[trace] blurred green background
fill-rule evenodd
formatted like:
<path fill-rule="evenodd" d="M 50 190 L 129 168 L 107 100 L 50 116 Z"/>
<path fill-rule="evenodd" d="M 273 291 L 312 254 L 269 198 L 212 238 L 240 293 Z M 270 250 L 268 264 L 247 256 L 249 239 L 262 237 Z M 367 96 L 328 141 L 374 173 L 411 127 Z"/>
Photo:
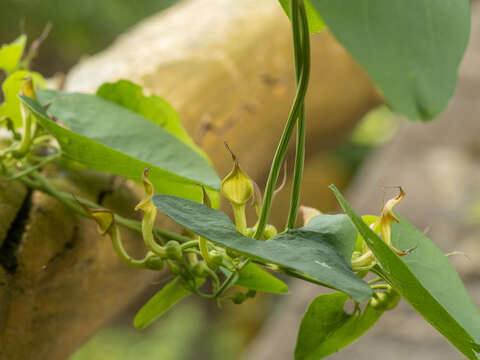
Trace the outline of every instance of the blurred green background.
<path fill-rule="evenodd" d="M 143 18 L 169 7 L 179 0 L 56 0 L 0 0 L 0 44 L 13 41 L 23 29 L 31 40 L 40 36 L 45 25 L 50 22 L 53 26 L 52 31 L 40 50 L 40 56 L 34 60 L 33 69 L 47 76 L 51 76 L 57 72 L 65 72 L 83 56 L 96 53 L 110 44 L 116 36 L 123 32 Z"/>

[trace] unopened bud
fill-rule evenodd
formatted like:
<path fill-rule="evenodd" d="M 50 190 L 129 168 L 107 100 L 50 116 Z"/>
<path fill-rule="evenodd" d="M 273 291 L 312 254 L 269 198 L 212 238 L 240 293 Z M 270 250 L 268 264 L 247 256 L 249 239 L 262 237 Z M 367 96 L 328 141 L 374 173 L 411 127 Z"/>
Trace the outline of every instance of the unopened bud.
<path fill-rule="evenodd" d="M 401 298 L 399 294 L 392 289 L 386 292 L 380 292 L 376 293 L 374 297 L 371 298 L 370 302 L 371 306 L 377 310 L 386 311 L 394 309 L 398 304 Z"/>
<path fill-rule="evenodd" d="M 192 273 L 197 277 L 206 277 L 207 275 L 208 266 L 207 265 L 205 262 L 206 261 L 199 261 L 199 262 L 195 264 L 192 268 Z"/>
<path fill-rule="evenodd" d="M 268 225 L 267 224 L 263 233 L 263 238 L 266 240 L 268 240 L 276 236 L 278 233 L 277 229 L 273 225 L 269 224 Z"/>
<path fill-rule="evenodd" d="M 231 299 L 233 303 L 238 305 L 243 303 L 247 298 L 247 296 L 243 293 L 239 292 L 232 295 Z"/>
<path fill-rule="evenodd" d="M 169 240 L 165 246 L 166 255 L 168 259 L 175 260 L 180 260 L 183 256 L 181 246 L 178 241 L 173 240 Z"/>
<path fill-rule="evenodd" d="M 208 265 L 213 269 L 211 270 L 216 270 L 222 265 L 223 261 L 223 257 L 221 253 L 215 250 L 212 250 L 210 253 L 209 261 Z"/>
<path fill-rule="evenodd" d="M 160 256 L 151 254 L 152 255 L 147 258 L 145 264 L 148 269 L 155 270 L 160 270 L 162 269 L 164 265 L 164 261 L 163 260 Z"/>
<path fill-rule="evenodd" d="M 247 174 L 243 172 L 238 163 L 237 159 L 233 153 L 231 153 L 233 158 L 234 164 L 232 171 L 224 178 L 221 184 L 221 192 L 224 197 L 234 204 L 239 205 L 244 205 L 250 200 L 253 195 L 254 191 L 254 186 L 252 181 Z"/>

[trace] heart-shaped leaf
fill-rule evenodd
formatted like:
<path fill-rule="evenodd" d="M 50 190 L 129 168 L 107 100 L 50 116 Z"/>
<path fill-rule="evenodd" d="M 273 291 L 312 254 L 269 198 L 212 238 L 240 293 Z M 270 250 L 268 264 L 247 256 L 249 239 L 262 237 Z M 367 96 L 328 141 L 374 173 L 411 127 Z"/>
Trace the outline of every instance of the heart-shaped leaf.
<path fill-rule="evenodd" d="M 347 253 L 346 248 L 353 250 L 356 239 L 356 232 L 344 215 L 320 215 L 329 226 L 323 229 L 319 224 L 322 220 L 315 220 L 316 226 L 293 230 L 275 237 L 267 241 L 259 241 L 245 236 L 237 231 L 227 215 L 219 211 L 198 203 L 168 195 L 156 195 L 152 199 L 157 208 L 173 220 L 193 232 L 209 240 L 218 245 L 235 250 L 252 258 L 277 265 L 288 270 L 303 274 L 312 281 L 340 290 L 348 294 L 357 301 L 363 301 L 369 298 L 372 293 L 371 288 L 351 271 L 350 261 L 351 253 Z M 352 243 L 347 247 L 346 243 Z"/>

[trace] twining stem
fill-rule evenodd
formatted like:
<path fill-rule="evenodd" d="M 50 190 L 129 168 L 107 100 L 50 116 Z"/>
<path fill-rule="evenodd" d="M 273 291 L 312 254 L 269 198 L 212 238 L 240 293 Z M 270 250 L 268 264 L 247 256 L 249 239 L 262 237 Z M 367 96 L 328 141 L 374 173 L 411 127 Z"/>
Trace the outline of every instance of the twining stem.
<path fill-rule="evenodd" d="M 305 148 L 305 106 L 303 101 L 301 108 L 300 115 L 297 122 L 296 141 L 296 154 L 295 163 L 290 205 L 286 228 L 289 229 L 294 228 L 297 218 L 300 199 L 300 194 L 304 168 Z M 294 51 L 295 59 L 295 69 L 297 86 L 299 82 L 301 73 L 306 66 L 310 67 L 310 48 L 308 22 L 306 16 L 305 6 L 302 0 L 298 7 L 298 11 L 295 16 L 300 18 L 297 21 L 301 36 L 301 50 L 297 46 Z M 294 17 L 296 1 L 291 1 L 292 32 L 296 23 L 293 21 Z"/>
<path fill-rule="evenodd" d="M 261 238 L 268 220 L 270 213 L 274 190 L 285 154 L 295 126 L 297 119 L 300 115 L 308 85 L 310 73 L 309 58 L 304 60 L 304 65 L 301 72 L 294 101 L 291 109 L 282 135 L 275 154 L 272 163 L 265 190 L 264 198 L 256 232 L 254 236 L 257 240 Z M 292 28 L 294 35 L 294 49 L 301 49 L 301 37 L 299 33 L 298 18 L 295 24 Z M 307 35 L 305 43 L 309 41 Z M 292 17 L 293 23 L 294 18 Z"/>

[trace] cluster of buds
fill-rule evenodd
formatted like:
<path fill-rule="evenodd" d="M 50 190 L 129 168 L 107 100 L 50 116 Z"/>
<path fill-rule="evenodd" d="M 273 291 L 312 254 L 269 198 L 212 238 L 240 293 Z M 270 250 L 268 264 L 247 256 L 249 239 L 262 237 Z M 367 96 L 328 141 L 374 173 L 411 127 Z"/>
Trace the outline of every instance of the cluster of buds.
<path fill-rule="evenodd" d="M 220 267 L 224 267 L 231 272 L 237 271 L 246 260 L 238 254 L 216 246 L 203 237 L 185 230 L 184 235 L 177 242 L 178 237 L 165 243 L 163 237 L 158 237 L 154 226 L 158 211 L 151 199 L 155 193 L 154 187 L 148 178 L 149 169 L 146 169 L 141 177 L 145 194 L 135 208 L 143 213 L 141 225 L 141 230 L 145 245 L 148 250 L 143 259 L 135 259 L 127 253 L 122 243 L 121 234 L 113 213 L 105 209 L 91 209 L 80 204 L 83 208 L 97 223 L 99 232 L 103 235 L 107 235 L 111 238 L 115 251 L 124 262 L 134 267 L 153 270 L 162 270 L 167 265 L 171 272 L 181 279 L 185 287 L 195 293 L 207 297 L 215 297 L 223 291 L 217 273 Z M 262 205 L 262 195 L 258 187 L 241 168 L 235 155 L 230 150 L 233 160 L 233 169 L 223 180 L 221 184 L 221 193 L 230 203 L 233 209 L 235 224 L 238 231 L 244 235 L 252 237 L 255 232 L 256 226 L 249 228 L 246 219 L 246 206 L 252 199 L 258 215 Z M 253 290 L 246 293 L 236 293 L 223 298 L 239 304 L 256 295 Z M 203 294 L 198 290 L 199 279 L 211 277 L 214 294 Z M 262 240 L 268 240 L 277 234 L 276 228 L 272 225 L 267 225 L 264 231 Z M 212 206 L 206 190 L 202 186 L 204 206 Z"/>

